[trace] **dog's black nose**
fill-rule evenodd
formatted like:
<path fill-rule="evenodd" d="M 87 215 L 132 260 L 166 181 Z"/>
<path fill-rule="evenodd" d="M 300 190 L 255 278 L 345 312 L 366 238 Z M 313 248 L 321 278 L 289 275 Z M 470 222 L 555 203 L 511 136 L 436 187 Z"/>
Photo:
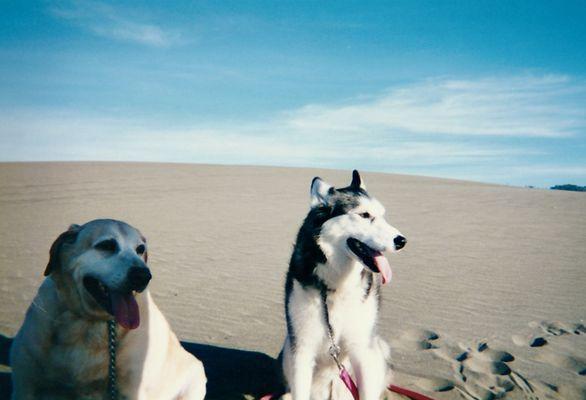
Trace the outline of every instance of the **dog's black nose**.
<path fill-rule="evenodd" d="M 407 241 L 406 238 L 400 235 L 399 235 L 394 238 L 394 242 L 396 250 L 400 250 L 401 249 L 405 246 Z"/>
<path fill-rule="evenodd" d="M 143 291 L 147 286 L 152 277 L 152 276 L 148 268 L 144 267 L 131 267 L 128 272 L 127 276 L 127 280 L 131 290 L 135 290 L 139 292 Z"/>

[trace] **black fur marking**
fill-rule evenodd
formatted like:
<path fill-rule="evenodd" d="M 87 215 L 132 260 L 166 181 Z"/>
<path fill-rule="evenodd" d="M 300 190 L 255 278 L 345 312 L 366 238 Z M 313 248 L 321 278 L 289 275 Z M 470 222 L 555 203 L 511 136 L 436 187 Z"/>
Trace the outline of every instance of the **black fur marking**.
<path fill-rule="evenodd" d="M 370 197 L 368 193 L 363 189 L 360 187 L 349 186 L 344 188 L 338 189 L 335 190 L 339 193 L 340 193 L 352 195 L 354 197 L 364 196 L 368 198 Z"/>
<path fill-rule="evenodd" d="M 299 231 L 290 262 L 289 275 L 304 285 L 306 285 L 314 283 L 313 272 L 318 263 L 326 263 L 326 258 L 317 243 L 317 239 L 321 232 L 321 227 L 327 220 L 331 218 L 331 210 L 329 207 L 321 206 L 312 209 L 305 219 Z"/>
<path fill-rule="evenodd" d="M 345 214 L 359 205 L 361 196 L 368 197 L 368 194 L 362 189 L 342 188 L 344 189 L 338 189 L 335 194 L 332 198 L 331 214 L 331 218 Z"/>
<path fill-rule="evenodd" d="M 380 281 L 376 279 L 374 274 L 366 270 L 363 270 L 361 276 L 363 285 L 365 290 L 364 292 L 363 301 L 365 301 L 372 295 L 376 296 L 377 306 L 377 313 L 381 307 L 382 298 L 380 295 L 381 290 L 381 286 Z"/>
<path fill-rule="evenodd" d="M 335 190 L 327 205 L 318 206 L 311 209 L 304 221 L 298 233 L 296 242 L 290 262 L 288 276 L 297 280 L 303 285 L 316 285 L 316 279 L 314 272 L 317 264 L 327 262 L 326 258 L 317 243 L 317 239 L 320 235 L 323 224 L 330 219 L 347 213 L 358 206 L 360 201 L 360 197 L 369 195 L 362 189 L 357 189 L 349 187 Z"/>
<path fill-rule="evenodd" d="M 296 345 L 296 339 L 294 330 L 290 316 L 289 311 L 289 301 L 293 288 L 293 279 L 290 272 L 287 273 L 285 288 L 285 313 L 286 321 L 288 336 L 290 340 L 290 344 L 292 349 L 294 349 Z"/>
<path fill-rule="evenodd" d="M 312 209 L 305 219 L 299 231 L 291 258 L 285 286 L 285 311 L 287 328 L 291 346 L 295 348 L 295 334 L 289 313 L 289 301 L 291 293 L 293 289 L 293 283 L 295 279 L 304 286 L 315 285 L 317 278 L 313 273 L 318 263 L 325 263 L 326 258 L 318 245 L 316 240 L 320 233 L 322 224 L 331 217 L 331 211 L 329 207 L 321 206 Z"/>
<path fill-rule="evenodd" d="M 371 293 L 373 285 L 373 274 L 365 270 L 363 270 L 361 275 L 362 277 L 362 281 L 366 281 L 366 287 L 363 299 L 364 302 L 368 298 Z"/>
<path fill-rule="evenodd" d="M 352 179 L 350 186 L 353 187 L 360 187 L 361 185 L 361 178 L 359 173 L 357 170 L 353 170 Z"/>

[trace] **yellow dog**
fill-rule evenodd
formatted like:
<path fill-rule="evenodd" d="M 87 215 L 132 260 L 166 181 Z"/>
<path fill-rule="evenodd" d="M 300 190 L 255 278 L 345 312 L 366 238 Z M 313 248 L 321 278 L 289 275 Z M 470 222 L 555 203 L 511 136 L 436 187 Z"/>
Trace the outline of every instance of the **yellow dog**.
<path fill-rule="evenodd" d="M 13 377 L 13 399 L 111 399 L 111 389 L 118 391 L 120 399 L 186 399 L 201 400 L 205 397 L 206 379 L 202 363 L 183 349 L 147 289 L 151 274 L 147 266 L 147 243 L 138 230 L 123 222 L 112 220 L 94 220 L 81 226 L 73 225 L 56 239 L 50 250 L 50 259 L 45 272 L 46 277 L 27 312 L 25 320 L 14 341 L 11 352 L 11 361 Z M 109 321 L 113 319 L 117 322 L 110 324 L 116 335 L 116 344 L 114 376 L 109 375 L 109 343 L 114 335 L 108 333 Z"/>

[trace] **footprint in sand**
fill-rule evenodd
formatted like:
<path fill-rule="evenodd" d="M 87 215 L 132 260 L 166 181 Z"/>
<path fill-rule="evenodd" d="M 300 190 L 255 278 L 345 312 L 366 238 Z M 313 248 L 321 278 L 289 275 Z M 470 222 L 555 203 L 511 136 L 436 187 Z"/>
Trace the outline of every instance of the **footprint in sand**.
<path fill-rule="evenodd" d="M 567 369 L 572 371 L 582 376 L 586 375 L 586 360 L 581 358 L 566 354 L 557 353 L 549 350 L 545 350 L 535 355 L 535 360 L 538 361 L 550 364 L 557 367 Z"/>
<path fill-rule="evenodd" d="M 582 323 L 566 323 L 558 321 L 542 321 L 540 322 L 534 321 L 528 324 L 531 328 L 538 329 L 542 330 L 544 334 L 552 336 L 560 336 L 570 334 L 574 334 L 578 335 L 586 333 L 586 326 Z"/>
<path fill-rule="evenodd" d="M 491 348 L 487 341 L 480 341 L 471 347 L 461 344 L 449 344 L 445 339 L 439 348 L 433 350 L 434 355 L 451 363 L 455 381 L 455 388 L 465 399 L 494 399 L 504 397 L 517 386 L 510 376 L 513 371 L 507 363 L 514 361 L 515 357 L 509 352 Z"/>
<path fill-rule="evenodd" d="M 490 348 L 487 342 L 483 341 L 468 349 L 464 360 L 458 362 L 456 369 L 456 377 L 459 383 L 458 389 L 463 397 L 473 399 L 489 399 L 502 398 L 509 392 L 515 389 L 515 384 L 509 376 L 512 372 L 511 368 L 507 363 L 513 361 L 514 357 L 508 352 Z"/>
<path fill-rule="evenodd" d="M 586 334 L 586 327 L 585 325 L 581 323 L 577 323 L 574 327 L 574 334 L 580 335 L 581 334 Z"/>
<path fill-rule="evenodd" d="M 470 358 L 463 361 L 464 367 L 475 372 L 484 374 L 501 375 L 506 375 L 510 374 L 511 370 L 509 366 L 505 362 L 496 361 L 484 360 L 480 358 Z"/>
<path fill-rule="evenodd" d="M 527 347 L 525 346 L 534 347 L 541 347 L 547 345 L 548 341 L 544 337 L 532 335 L 528 336 L 518 335 L 513 335 L 512 338 L 513 343 L 520 347 Z"/>
<path fill-rule="evenodd" d="M 541 331 L 541 333 L 535 333 L 528 335 L 513 335 L 512 338 L 513 343 L 521 347 L 529 346 L 530 347 L 541 347 L 547 345 L 548 343 L 547 337 L 567 335 L 570 334 L 578 334 L 585 333 L 586 329 L 582 323 L 568 324 L 556 321 L 557 322 L 541 321 L 542 322 L 532 321 L 528 325 L 535 330 Z"/>
<path fill-rule="evenodd" d="M 530 400 L 545 399 L 581 399 L 582 386 L 567 385 L 556 385 L 549 383 L 525 378 L 511 363 L 515 361 L 515 355 L 497 348 L 492 348 L 488 342 L 484 340 L 473 343 L 457 343 L 442 335 L 430 330 L 421 329 L 404 332 L 395 343 L 404 350 L 422 351 L 446 362 L 451 372 L 442 369 L 442 377 L 425 376 L 415 378 L 414 382 L 421 390 L 430 392 L 457 391 L 464 399 L 475 400 L 489 400 L 503 398 L 521 398 Z M 586 375 L 586 359 L 557 351 L 560 347 L 557 341 L 571 339 L 573 335 L 586 335 L 586 328 L 583 323 L 567 323 L 543 321 L 530 324 L 533 329 L 532 335 L 523 336 L 519 335 L 512 336 L 515 345 L 532 348 L 531 352 L 535 354 L 534 360 L 571 371 L 579 375 Z"/>
<path fill-rule="evenodd" d="M 542 337 L 535 337 L 530 340 L 529 345 L 531 347 L 541 347 L 547 344 L 548 343 L 546 339 Z"/>
<path fill-rule="evenodd" d="M 412 329 L 414 330 L 409 330 L 400 335 L 399 339 L 392 342 L 392 345 L 406 350 L 423 350 L 436 349 L 437 345 L 433 342 L 439 339 L 439 335 L 431 330 L 421 329 Z"/>
<path fill-rule="evenodd" d="M 477 346 L 476 353 L 479 359 L 483 359 L 487 361 L 498 362 L 511 362 L 515 359 L 513 355 L 505 351 L 496 350 L 489 347 L 486 342 L 480 342 Z"/>
<path fill-rule="evenodd" d="M 431 350 L 431 354 L 438 358 L 448 362 L 451 367 L 453 379 L 423 377 L 417 378 L 416 383 L 421 389 L 433 392 L 445 391 L 454 389 L 459 392 L 461 396 L 467 399 L 481 399 L 486 400 L 504 397 L 509 392 L 515 389 L 515 384 L 509 376 L 512 370 L 507 363 L 515 360 L 514 356 L 506 351 L 491 348 L 486 341 L 480 341 L 471 346 L 452 342 L 447 338 L 442 338 L 433 331 L 423 330 L 419 331 L 410 331 L 403 334 L 400 340 L 404 348 L 406 342 L 412 343 L 411 348 L 418 347 L 419 350 Z"/>
<path fill-rule="evenodd" d="M 420 388 L 427 391 L 432 392 L 443 392 L 451 390 L 454 388 L 454 383 L 447 379 L 432 377 L 419 377 L 415 379 L 415 384 Z"/>
<path fill-rule="evenodd" d="M 536 348 L 540 348 L 546 345 L 551 341 L 561 340 L 556 337 L 568 335 L 581 335 L 586 333 L 586 328 L 584 324 L 580 322 L 576 323 L 565 323 L 557 321 L 552 322 L 548 321 L 534 322 L 528 323 L 531 328 L 541 331 L 544 335 L 524 337 L 520 335 L 515 335 L 511 338 L 515 344 L 519 346 L 528 346 Z M 535 361 L 543 362 L 559 368 L 567 369 L 574 372 L 579 375 L 586 376 L 586 359 L 547 348 L 544 348 L 539 350 L 534 357 Z"/>
<path fill-rule="evenodd" d="M 464 361 L 468 356 L 468 352 L 465 347 L 457 345 L 453 345 L 445 343 L 441 346 L 439 346 L 435 349 L 433 349 L 433 352 L 436 357 L 443 359 L 450 362 L 458 361 L 459 362 Z"/>

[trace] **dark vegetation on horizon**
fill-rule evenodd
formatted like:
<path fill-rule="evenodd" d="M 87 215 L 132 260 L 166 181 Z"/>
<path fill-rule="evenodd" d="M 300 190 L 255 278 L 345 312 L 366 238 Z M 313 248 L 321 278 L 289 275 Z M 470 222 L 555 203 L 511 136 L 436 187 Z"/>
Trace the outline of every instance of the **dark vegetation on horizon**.
<path fill-rule="evenodd" d="M 570 184 L 565 184 L 563 185 L 556 185 L 549 188 L 552 190 L 562 190 L 569 191 L 582 192 L 586 192 L 586 186 L 581 186 Z"/>

